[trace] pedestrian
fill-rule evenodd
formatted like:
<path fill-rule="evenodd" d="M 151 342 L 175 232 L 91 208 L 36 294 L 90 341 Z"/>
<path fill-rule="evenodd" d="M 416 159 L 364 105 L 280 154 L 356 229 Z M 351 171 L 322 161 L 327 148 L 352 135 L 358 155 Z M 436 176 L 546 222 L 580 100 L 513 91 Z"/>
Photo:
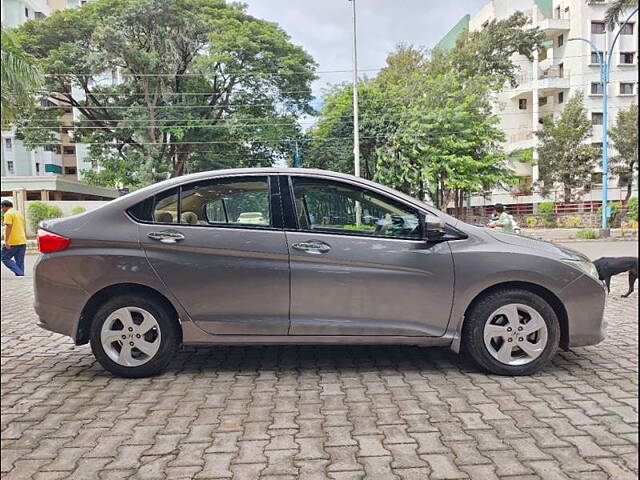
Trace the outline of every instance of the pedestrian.
<path fill-rule="evenodd" d="M 4 199 L 1 203 L 1 208 L 3 215 L 3 223 L 5 227 L 5 232 L 1 252 L 1 259 L 3 264 L 17 276 L 24 276 L 24 260 L 26 249 L 26 233 L 24 216 L 19 212 L 13 209 L 13 202 Z"/>
<path fill-rule="evenodd" d="M 487 226 L 490 228 L 499 228 L 506 232 L 512 232 L 519 231 L 519 227 L 511 215 L 507 213 L 503 204 L 497 203 L 494 207 L 493 217 Z"/>

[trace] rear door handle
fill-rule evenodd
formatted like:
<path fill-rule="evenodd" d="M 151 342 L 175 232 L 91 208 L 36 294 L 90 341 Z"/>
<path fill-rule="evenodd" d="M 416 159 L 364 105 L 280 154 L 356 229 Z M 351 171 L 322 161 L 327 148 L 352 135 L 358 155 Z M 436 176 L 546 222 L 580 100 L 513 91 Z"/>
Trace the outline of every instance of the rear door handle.
<path fill-rule="evenodd" d="M 303 242 L 293 244 L 292 247 L 298 250 L 304 251 L 308 253 L 315 254 L 321 254 L 329 252 L 331 250 L 331 246 L 325 242 L 314 240 Z"/>
<path fill-rule="evenodd" d="M 184 235 L 179 232 L 170 230 L 163 231 L 155 232 L 150 232 L 146 235 L 151 239 L 159 241 L 166 244 L 173 244 L 185 238 Z"/>

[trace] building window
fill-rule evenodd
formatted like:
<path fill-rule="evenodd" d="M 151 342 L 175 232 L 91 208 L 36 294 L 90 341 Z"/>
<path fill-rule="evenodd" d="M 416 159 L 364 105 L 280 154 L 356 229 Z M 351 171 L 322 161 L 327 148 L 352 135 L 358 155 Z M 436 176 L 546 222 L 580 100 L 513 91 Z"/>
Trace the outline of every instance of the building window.
<path fill-rule="evenodd" d="M 44 145 L 43 150 L 45 151 L 52 152 L 56 152 L 57 150 L 55 146 L 50 144 L 46 144 L 48 145 Z"/>
<path fill-rule="evenodd" d="M 604 34 L 605 32 L 605 22 L 599 21 L 592 21 L 591 24 L 591 33 L 594 34 Z"/>
<path fill-rule="evenodd" d="M 65 167 L 64 170 L 65 175 L 76 175 L 77 171 L 76 167 Z"/>
<path fill-rule="evenodd" d="M 633 95 L 634 91 L 634 84 L 632 83 L 621 82 L 620 85 L 620 94 L 623 95 Z"/>
<path fill-rule="evenodd" d="M 42 12 L 37 11 L 35 12 L 34 13 L 34 18 L 36 19 L 40 19 L 45 18 L 45 14 Z"/>
<path fill-rule="evenodd" d="M 75 147 L 73 146 L 63 146 L 63 154 L 65 154 L 70 155 L 75 154 Z"/>
<path fill-rule="evenodd" d="M 8 150 L 12 150 L 12 138 L 6 137 L 5 138 L 5 149 Z"/>
<path fill-rule="evenodd" d="M 564 35 L 562 34 L 557 37 L 557 41 L 558 47 L 561 47 L 564 43 Z"/>
<path fill-rule="evenodd" d="M 591 95 L 603 95 L 603 87 L 602 83 L 598 82 L 592 82 L 591 85 Z"/>
<path fill-rule="evenodd" d="M 489 20 L 487 20 L 481 24 L 481 28 L 483 28 L 483 29 L 487 27 L 489 24 Z"/>
<path fill-rule="evenodd" d="M 27 17 L 28 19 L 29 15 L 29 11 L 28 7 L 25 7 L 24 9 L 25 17 Z"/>
<path fill-rule="evenodd" d="M 591 52 L 591 64 L 593 65 L 597 65 L 600 63 L 598 59 L 598 54 L 595 52 Z M 603 58 L 604 53 L 603 51 L 599 51 L 600 58 Z"/>
<path fill-rule="evenodd" d="M 546 96 L 542 97 L 539 97 L 538 102 L 539 106 L 543 106 L 546 105 L 548 100 Z"/>
<path fill-rule="evenodd" d="M 621 52 L 620 55 L 620 64 L 633 64 L 635 59 L 635 52 Z"/>
<path fill-rule="evenodd" d="M 559 92 L 558 97 L 558 103 L 560 104 L 564 102 L 564 92 Z"/>
<path fill-rule="evenodd" d="M 560 78 L 564 78 L 564 64 L 562 63 L 561 62 L 558 66 L 558 77 Z"/>
<path fill-rule="evenodd" d="M 36 162 L 35 165 L 35 169 L 36 173 L 40 173 L 40 163 Z"/>
<path fill-rule="evenodd" d="M 634 23 L 626 23 L 622 29 L 621 34 L 626 35 L 633 35 L 634 33 Z"/>
<path fill-rule="evenodd" d="M 601 172 L 593 172 L 591 176 L 591 184 L 601 186 L 603 183 L 603 173 Z"/>
<path fill-rule="evenodd" d="M 519 109 L 522 110 L 526 110 L 527 108 L 527 99 L 519 99 Z"/>
<path fill-rule="evenodd" d="M 601 142 L 595 142 L 591 144 L 594 150 L 594 158 L 599 159 L 602 155 L 603 147 L 603 143 Z"/>
<path fill-rule="evenodd" d="M 10 174 L 14 174 L 14 162 L 12 161 L 7 161 L 7 170 Z"/>
<path fill-rule="evenodd" d="M 603 125 L 603 113 L 601 112 L 593 112 L 592 115 L 592 125 Z"/>

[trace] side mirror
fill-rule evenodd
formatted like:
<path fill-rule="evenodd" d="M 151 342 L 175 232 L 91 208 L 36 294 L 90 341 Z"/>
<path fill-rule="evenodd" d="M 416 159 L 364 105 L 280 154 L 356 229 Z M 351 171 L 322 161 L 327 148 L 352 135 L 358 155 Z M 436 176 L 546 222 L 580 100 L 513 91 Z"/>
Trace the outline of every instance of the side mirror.
<path fill-rule="evenodd" d="M 424 218 L 424 231 L 423 236 L 425 240 L 430 241 L 436 241 L 441 239 L 445 234 L 445 225 L 444 221 L 440 218 L 434 215 L 427 214 Z"/>

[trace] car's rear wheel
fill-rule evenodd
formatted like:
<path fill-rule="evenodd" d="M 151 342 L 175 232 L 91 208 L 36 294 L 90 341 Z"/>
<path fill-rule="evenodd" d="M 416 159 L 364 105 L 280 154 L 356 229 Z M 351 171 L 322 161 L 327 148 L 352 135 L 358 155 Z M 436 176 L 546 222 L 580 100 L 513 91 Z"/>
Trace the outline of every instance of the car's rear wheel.
<path fill-rule="evenodd" d="M 463 332 L 463 346 L 480 366 L 493 373 L 503 375 L 527 375 L 539 371 L 556 353 L 560 338 L 560 328 L 557 316 L 546 300 L 532 292 L 521 289 L 502 289 L 490 293 L 474 304 L 466 316 Z"/>
<path fill-rule="evenodd" d="M 91 347 L 95 357 L 105 369 L 119 376 L 136 378 L 150 376 L 161 372 L 174 356 L 178 348 L 178 336 L 177 321 L 164 305 L 142 296 L 130 295 L 121 295 L 106 301 L 98 310 L 91 325 Z"/>

